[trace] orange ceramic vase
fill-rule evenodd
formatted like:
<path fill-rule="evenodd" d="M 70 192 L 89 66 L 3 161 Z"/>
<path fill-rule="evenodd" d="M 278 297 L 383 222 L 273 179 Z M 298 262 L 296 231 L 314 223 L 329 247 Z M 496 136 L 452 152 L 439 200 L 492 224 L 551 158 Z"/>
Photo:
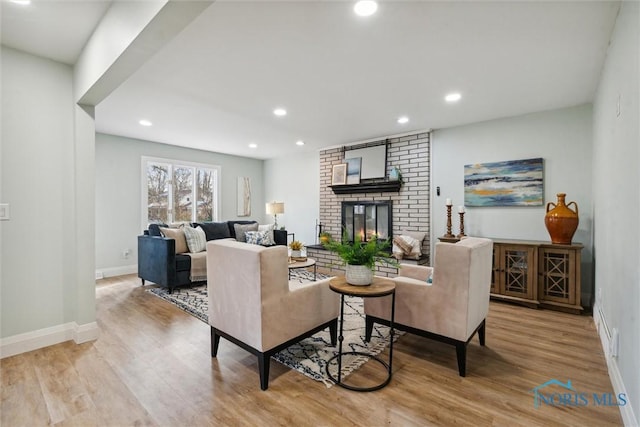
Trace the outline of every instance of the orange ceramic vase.
<path fill-rule="evenodd" d="M 578 205 L 573 201 L 565 205 L 565 193 L 557 193 L 557 204 L 551 202 L 547 203 L 546 209 L 545 222 L 546 227 L 550 235 L 552 243 L 557 244 L 571 244 L 572 238 L 578 226 L 579 220 Z M 569 208 L 573 204 L 575 207 L 575 211 Z"/>

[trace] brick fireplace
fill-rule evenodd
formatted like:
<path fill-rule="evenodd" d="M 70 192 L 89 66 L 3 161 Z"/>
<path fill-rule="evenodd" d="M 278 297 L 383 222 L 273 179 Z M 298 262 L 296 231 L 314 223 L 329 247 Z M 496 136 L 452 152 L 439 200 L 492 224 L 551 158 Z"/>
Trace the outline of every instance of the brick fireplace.
<path fill-rule="evenodd" d="M 336 195 L 331 187 L 332 166 L 344 162 L 344 148 L 336 148 L 320 151 L 320 209 L 319 218 L 323 231 L 329 232 L 334 239 L 341 239 L 343 218 L 343 202 L 348 206 L 375 206 L 379 203 L 388 202 L 391 213 L 388 223 L 391 230 L 391 235 L 399 235 L 401 230 L 426 232 L 427 237 L 423 242 L 422 251 L 425 256 L 422 262 L 428 263 L 430 247 L 429 239 L 430 233 L 430 133 L 421 133 L 387 139 L 387 175 L 393 166 L 400 168 L 404 182 L 398 191 L 379 191 L 362 193 L 356 192 Z M 338 269 L 340 263 L 336 255 L 312 246 L 307 249 L 308 256 L 315 258 L 319 267 Z M 395 276 L 398 269 L 386 266 L 378 266 L 376 274 L 383 276 Z M 376 209 L 376 228 L 382 214 Z M 371 231 L 362 230 L 366 235 L 371 235 Z M 354 230 L 359 233 L 361 229 L 355 226 Z M 365 214 L 368 207 L 363 207 Z"/>

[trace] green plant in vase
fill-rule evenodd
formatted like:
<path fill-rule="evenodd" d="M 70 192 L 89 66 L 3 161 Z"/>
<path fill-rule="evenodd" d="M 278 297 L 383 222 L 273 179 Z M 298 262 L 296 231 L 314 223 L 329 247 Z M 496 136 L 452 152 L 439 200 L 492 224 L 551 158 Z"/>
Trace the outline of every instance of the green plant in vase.
<path fill-rule="evenodd" d="M 323 245 L 326 250 L 336 253 L 345 265 L 345 273 L 347 283 L 354 285 L 367 285 L 371 284 L 373 277 L 373 270 L 377 264 L 385 264 L 397 267 L 399 266 L 398 262 L 385 251 L 391 244 L 389 240 L 379 240 L 375 236 L 366 242 L 362 242 L 361 236 L 356 233 L 353 242 L 349 242 L 349 237 L 346 231 L 343 234 L 342 241 L 331 240 Z"/>

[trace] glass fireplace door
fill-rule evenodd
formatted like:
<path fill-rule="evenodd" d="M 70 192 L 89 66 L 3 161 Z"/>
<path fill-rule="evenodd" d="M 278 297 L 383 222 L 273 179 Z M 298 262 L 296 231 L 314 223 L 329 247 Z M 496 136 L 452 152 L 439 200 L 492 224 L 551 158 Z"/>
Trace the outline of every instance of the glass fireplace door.
<path fill-rule="evenodd" d="M 391 237 L 392 224 L 391 223 L 391 201 L 385 201 L 381 202 L 375 201 L 370 202 L 342 202 L 342 225 L 347 234 L 349 241 L 353 241 L 356 232 L 362 241 L 367 241 L 376 236 L 380 239 L 386 239 Z"/>

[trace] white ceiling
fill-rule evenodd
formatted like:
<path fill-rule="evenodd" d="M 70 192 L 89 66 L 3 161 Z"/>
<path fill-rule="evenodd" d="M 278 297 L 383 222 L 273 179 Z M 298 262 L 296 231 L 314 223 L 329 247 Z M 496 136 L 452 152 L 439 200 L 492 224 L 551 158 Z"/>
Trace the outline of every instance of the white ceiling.
<path fill-rule="evenodd" d="M 592 102 L 620 2 L 609 1 L 455 2 L 381 2 L 377 14 L 366 19 L 353 15 L 351 1 L 285 2 L 233 2 L 216 2 L 96 108 L 96 131 L 195 148 L 258 158 L 280 157 L 291 153 L 431 128 L 435 129 Z M 444 94 L 458 90 L 464 98 L 456 104 L 446 104 Z M 279 119 L 272 114 L 274 107 L 285 107 L 290 114 Z M 84 21 L 84 12 L 74 9 L 67 12 L 78 21 Z M 10 44 L 5 42 L 5 11 L 3 7 L 3 43 L 17 48 L 15 34 Z M 42 55 L 57 48 L 40 45 L 40 51 L 23 48 Z M 153 121 L 153 127 L 141 127 L 137 121 L 144 118 Z M 402 126 L 395 121 L 403 114 L 411 120 Z M 295 146 L 296 140 L 305 140 L 305 147 Z M 258 148 L 250 149 L 248 143 L 258 144 Z"/>
<path fill-rule="evenodd" d="M 20 50 L 68 64 L 74 64 L 77 60 L 82 49 L 106 11 L 111 2 L 110 0 L 66 0 L 62 1 L 48 0 L 35 0 L 29 5 L 20 5 L 8 0 L 3 0 L 0 4 L 2 17 L 1 34 L 2 44 Z"/>

